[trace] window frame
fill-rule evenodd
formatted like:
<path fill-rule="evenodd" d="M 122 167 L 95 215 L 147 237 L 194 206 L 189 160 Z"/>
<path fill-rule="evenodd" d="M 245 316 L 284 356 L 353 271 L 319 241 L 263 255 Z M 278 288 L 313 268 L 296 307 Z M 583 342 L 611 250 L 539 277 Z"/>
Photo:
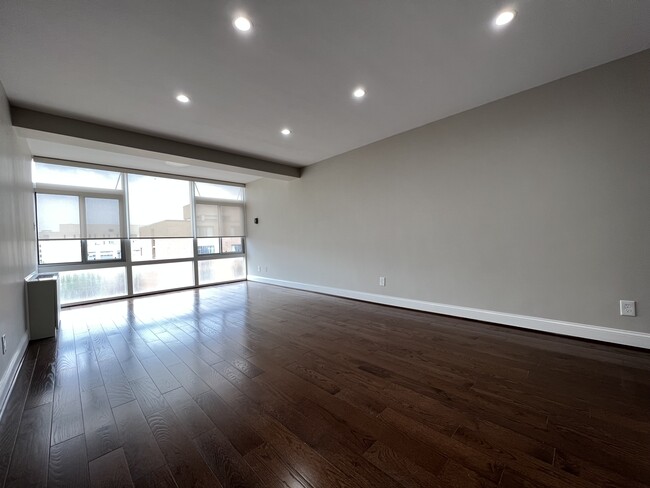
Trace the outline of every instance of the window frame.
<path fill-rule="evenodd" d="M 39 273 L 43 267 L 43 272 L 55 272 L 53 268 L 72 265 L 86 265 L 94 263 L 116 263 L 125 262 L 125 248 L 124 237 L 126 230 L 124 215 L 124 204 L 125 200 L 123 190 L 111 191 L 89 191 L 84 187 L 73 187 L 63 188 L 59 185 L 34 184 L 34 204 L 37 253 L 41 241 L 79 241 L 81 249 L 81 261 L 75 262 L 41 263 L 38 255 L 37 260 Z M 121 259 L 103 260 L 88 260 L 88 241 L 102 240 L 102 238 L 91 237 L 82 237 L 87 236 L 86 203 L 86 198 L 105 199 L 117 200 L 118 204 L 118 210 L 120 221 L 120 237 L 107 238 L 103 240 L 120 240 Z M 38 194 L 47 195 L 77 196 L 79 200 L 79 207 L 80 237 L 69 239 L 65 238 L 43 239 L 39 238 L 38 217 Z"/>
<path fill-rule="evenodd" d="M 215 259 L 219 257 L 230 257 L 245 256 L 246 252 L 245 236 L 232 236 L 227 237 L 197 237 L 197 251 L 196 255 L 198 259 L 204 258 Z M 198 239 L 215 239 L 219 241 L 219 251 L 212 253 L 198 253 Z M 237 238 L 242 240 L 242 251 L 238 252 L 229 252 L 223 251 L 223 239 L 229 239 L 232 238 Z"/>
<path fill-rule="evenodd" d="M 35 162 L 65 166 L 79 167 L 120 173 L 118 189 L 104 189 L 33 182 L 35 209 L 35 221 L 37 261 L 39 272 L 56 272 L 118 267 L 125 267 L 127 278 L 127 294 L 122 296 L 65 304 L 70 306 L 145 295 L 214 285 L 212 284 L 199 285 L 199 261 L 240 257 L 244 258 L 244 278 L 218 283 L 222 284 L 246 280 L 247 269 L 246 246 L 246 185 L 244 184 L 175 175 L 170 173 L 152 172 L 127 168 L 34 157 Z M 37 197 L 38 193 L 45 194 L 79 196 L 80 236 L 87 236 L 86 205 L 86 198 L 117 199 L 120 219 L 120 238 L 105 238 L 105 240 L 120 240 L 121 259 L 109 260 L 88 260 L 88 241 L 103 239 L 83 237 L 77 239 L 39 239 L 38 234 L 38 212 Z M 191 224 L 191 237 L 134 237 L 130 235 L 128 174 L 134 174 L 189 181 Z M 211 238 L 219 239 L 219 253 L 198 254 L 198 239 L 205 238 L 197 236 L 196 209 L 197 204 L 233 206 L 241 207 L 243 219 L 241 236 L 216 236 Z M 189 261 L 193 263 L 194 285 L 143 293 L 134 293 L 133 269 L 138 266 Z M 192 257 L 133 261 L 131 254 L 131 239 L 172 239 L 192 239 Z M 38 245 L 41 240 L 45 241 L 50 240 L 81 241 L 81 262 L 41 264 L 38 254 L 39 249 Z M 218 199 L 196 196 L 196 182 L 239 187 L 243 189 L 241 200 Z M 241 238 L 242 246 L 241 252 L 223 252 L 222 238 Z"/>

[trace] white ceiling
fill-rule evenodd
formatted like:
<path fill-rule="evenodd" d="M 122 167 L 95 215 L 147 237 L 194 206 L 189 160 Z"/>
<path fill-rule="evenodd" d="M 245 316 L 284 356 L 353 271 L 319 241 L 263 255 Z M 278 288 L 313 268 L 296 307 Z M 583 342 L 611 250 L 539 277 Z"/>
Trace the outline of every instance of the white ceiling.
<path fill-rule="evenodd" d="M 1 0 L 0 5 L 0 78 L 11 102 L 18 105 L 298 165 L 306 165 L 450 115 L 650 47 L 650 0 L 367 0 L 249 0 L 233 1 L 203 0 Z M 491 26 L 493 17 L 503 7 L 513 7 L 519 12 L 513 24 L 498 31 Z M 250 35 L 242 35 L 231 27 L 234 14 L 247 13 L 254 26 Z M 360 83 L 367 88 L 367 96 L 361 103 L 351 99 L 351 90 Z M 193 99 L 189 105 L 180 105 L 173 97 L 181 90 Z M 291 127 L 294 133 L 286 139 L 278 133 L 283 126 Z"/>

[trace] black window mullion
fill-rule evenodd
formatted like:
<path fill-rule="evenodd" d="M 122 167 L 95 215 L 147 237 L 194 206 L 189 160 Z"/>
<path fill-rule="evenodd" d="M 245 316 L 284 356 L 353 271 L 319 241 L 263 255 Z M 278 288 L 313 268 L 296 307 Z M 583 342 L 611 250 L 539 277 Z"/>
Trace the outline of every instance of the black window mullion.
<path fill-rule="evenodd" d="M 87 264 L 89 263 L 88 258 L 88 250 L 87 239 L 80 239 L 81 243 L 82 262 L 83 264 Z"/>

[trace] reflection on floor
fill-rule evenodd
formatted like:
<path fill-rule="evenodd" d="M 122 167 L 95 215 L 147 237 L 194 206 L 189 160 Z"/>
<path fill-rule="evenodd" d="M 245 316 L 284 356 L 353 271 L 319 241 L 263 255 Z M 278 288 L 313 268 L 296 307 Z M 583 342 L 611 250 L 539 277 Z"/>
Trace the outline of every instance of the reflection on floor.
<path fill-rule="evenodd" d="M 650 481 L 650 354 L 644 352 L 252 283 L 240 283 L 66 309 L 58 339 L 31 343 L 0 424 L 0 485 L 13 486 L 222 486 L 356 487 L 467 486 L 539 487 L 640 486 Z"/>

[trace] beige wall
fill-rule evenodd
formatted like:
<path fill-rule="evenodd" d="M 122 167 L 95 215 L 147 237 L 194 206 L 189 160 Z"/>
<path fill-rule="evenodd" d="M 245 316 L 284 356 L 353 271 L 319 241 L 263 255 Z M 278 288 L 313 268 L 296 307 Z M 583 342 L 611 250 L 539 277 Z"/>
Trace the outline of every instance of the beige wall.
<path fill-rule="evenodd" d="M 36 269 L 36 258 L 34 229 L 33 194 L 31 188 L 31 157 L 25 143 L 16 137 L 10 120 L 8 101 L 0 83 L 0 334 L 6 334 L 9 351 L 4 355 L 0 355 L 0 405 L 2 401 L 3 389 L 8 378 L 8 370 L 11 361 L 27 333 L 26 329 L 24 307 L 24 278 Z"/>
<path fill-rule="evenodd" d="M 637 54 L 422 127 L 310 166 L 299 181 L 283 182 L 266 179 L 247 185 L 249 274 L 278 279 L 440 303 L 650 333 L 650 50 Z M 637 300 L 638 317 L 619 317 L 618 299 Z M 387 287 L 378 287 L 378 276 L 387 276 Z M 363 103 L 382 103 L 377 97 Z M 260 225 L 251 224 L 254 217 L 260 218 Z"/>

